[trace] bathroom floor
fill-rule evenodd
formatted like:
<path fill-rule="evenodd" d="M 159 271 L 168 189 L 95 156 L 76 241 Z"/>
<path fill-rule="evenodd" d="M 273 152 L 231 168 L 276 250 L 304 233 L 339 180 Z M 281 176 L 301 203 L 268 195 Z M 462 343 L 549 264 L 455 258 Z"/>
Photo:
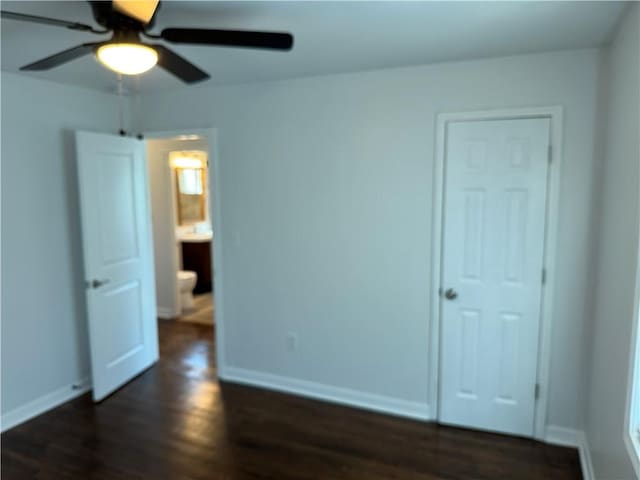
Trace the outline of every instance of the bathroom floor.
<path fill-rule="evenodd" d="M 188 314 L 180 316 L 177 320 L 183 322 L 195 323 L 207 325 L 213 325 L 214 321 L 214 310 L 213 293 L 209 292 L 204 294 L 194 295 L 194 309 Z"/>

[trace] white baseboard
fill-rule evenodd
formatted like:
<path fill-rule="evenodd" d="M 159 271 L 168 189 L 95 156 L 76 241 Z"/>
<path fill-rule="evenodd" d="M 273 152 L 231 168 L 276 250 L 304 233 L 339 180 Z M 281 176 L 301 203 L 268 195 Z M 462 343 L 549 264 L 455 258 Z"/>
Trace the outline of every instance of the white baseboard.
<path fill-rule="evenodd" d="M 583 477 L 583 480 L 594 480 L 596 479 L 593 467 L 590 449 L 588 443 L 586 435 L 584 432 L 579 432 L 578 441 L 579 445 L 578 446 Z"/>
<path fill-rule="evenodd" d="M 219 377 L 225 381 L 274 390 L 310 398 L 398 416 L 421 420 L 432 420 L 428 404 L 398 399 L 391 397 L 313 382 L 245 369 L 233 367 L 226 367 L 219 370 Z"/>
<path fill-rule="evenodd" d="M 577 448 L 579 447 L 579 437 L 582 432 L 572 429 L 551 425 L 547 425 L 545 435 L 545 443 L 562 446 Z"/>
<path fill-rule="evenodd" d="M 164 320 L 171 319 L 175 318 L 176 316 L 172 310 L 173 309 L 158 306 L 157 309 L 157 317 Z"/>
<path fill-rule="evenodd" d="M 0 431 L 4 432 L 16 426 L 64 403 L 90 390 L 92 386 L 89 378 L 85 378 L 73 384 L 67 385 L 34 400 L 26 404 L 9 411 L 0 416 Z"/>
<path fill-rule="evenodd" d="M 563 427 L 549 425 L 546 427 L 545 442 L 550 444 L 568 447 L 572 447 L 578 449 L 583 479 L 586 480 L 595 480 L 591 458 L 590 450 L 588 444 L 586 436 L 584 432 Z"/>

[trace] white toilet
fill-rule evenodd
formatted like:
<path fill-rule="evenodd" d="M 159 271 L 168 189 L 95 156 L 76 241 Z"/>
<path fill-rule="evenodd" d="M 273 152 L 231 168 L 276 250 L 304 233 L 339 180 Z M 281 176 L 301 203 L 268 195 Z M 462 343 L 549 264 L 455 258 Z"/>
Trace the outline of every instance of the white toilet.
<path fill-rule="evenodd" d="M 193 290 L 195 287 L 197 280 L 197 276 L 196 272 L 190 271 L 179 271 L 177 275 L 180 295 L 180 308 L 183 313 L 194 308 Z"/>

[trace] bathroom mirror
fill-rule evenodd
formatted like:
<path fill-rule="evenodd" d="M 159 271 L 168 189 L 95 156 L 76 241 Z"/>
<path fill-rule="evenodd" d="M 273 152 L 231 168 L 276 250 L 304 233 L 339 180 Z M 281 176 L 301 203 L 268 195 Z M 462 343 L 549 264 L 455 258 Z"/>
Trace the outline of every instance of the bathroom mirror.
<path fill-rule="evenodd" d="M 180 226 L 189 225 L 205 221 L 207 217 L 206 212 L 206 194 L 207 190 L 206 167 L 206 157 L 204 152 L 173 152 L 170 157 L 172 166 L 175 172 L 176 184 L 177 206 L 177 219 Z"/>

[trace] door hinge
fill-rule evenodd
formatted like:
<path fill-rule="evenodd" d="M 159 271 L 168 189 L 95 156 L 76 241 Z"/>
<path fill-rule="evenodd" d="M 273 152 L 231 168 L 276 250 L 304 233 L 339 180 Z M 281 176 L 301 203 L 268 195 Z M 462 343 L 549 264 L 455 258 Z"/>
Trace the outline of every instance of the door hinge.
<path fill-rule="evenodd" d="M 552 163 L 552 152 L 553 150 L 551 145 L 549 145 L 548 148 L 548 163 Z"/>
<path fill-rule="evenodd" d="M 545 268 L 542 269 L 541 277 L 541 281 L 542 285 L 545 285 L 546 283 L 547 276 L 547 272 Z"/>
<path fill-rule="evenodd" d="M 539 399 L 540 393 L 540 385 L 537 383 L 536 383 L 534 391 L 534 397 L 536 400 Z"/>

